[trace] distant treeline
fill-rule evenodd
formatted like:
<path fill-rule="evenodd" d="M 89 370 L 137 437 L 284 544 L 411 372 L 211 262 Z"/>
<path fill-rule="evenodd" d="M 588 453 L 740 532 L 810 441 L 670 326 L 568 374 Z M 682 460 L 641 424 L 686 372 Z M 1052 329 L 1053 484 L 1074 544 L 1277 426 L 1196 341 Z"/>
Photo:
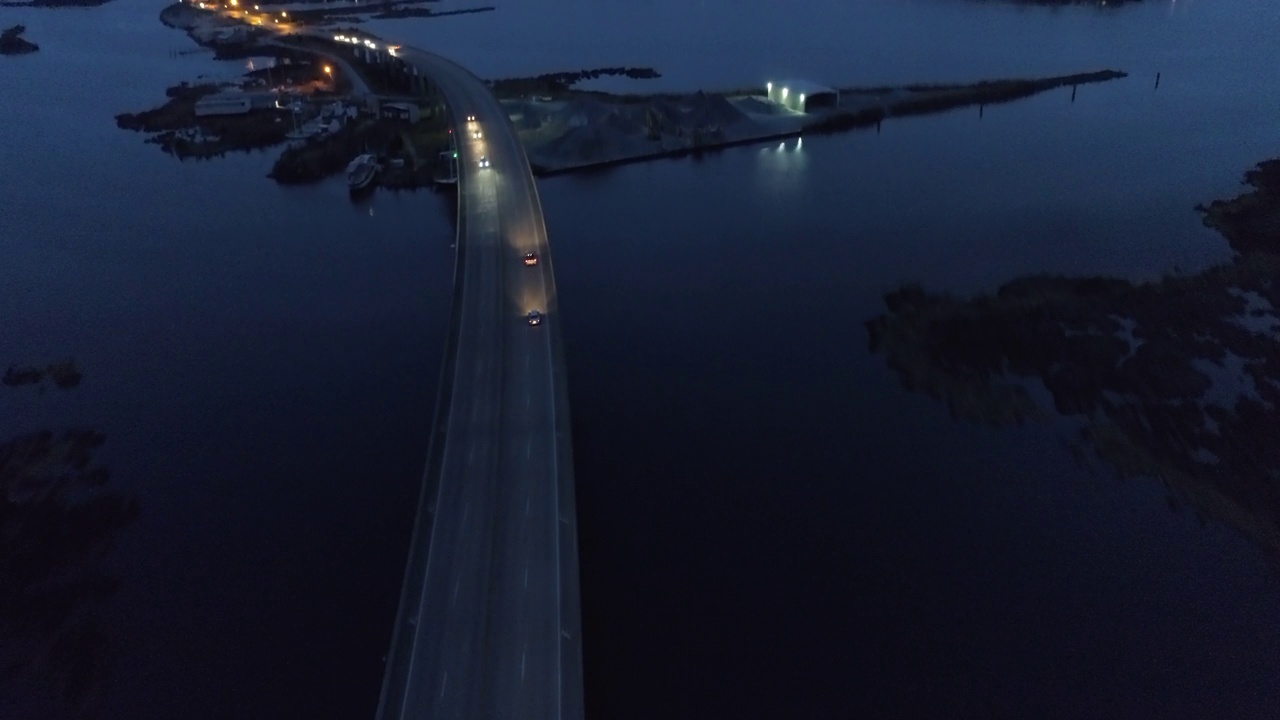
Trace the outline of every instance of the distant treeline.
<path fill-rule="evenodd" d="M 415 17 L 439 17 L 444 16 L 480 13 L 493 11 L 497 8 L 493 6 L 484 6 L 451 10 L 438 11 L 427 8 L 398 8 L 381 12 L 370 17 L 374 19 L 397 19 Z"/>
<path fill-rule="evenodd" d="M 502 79 L 491 82 L 494 91 L 503 96 L 539 94 L 555 95 L 567 91 L 574 85 L 585 80 L 592 80 L 607 76 L 621 76 L 633 79 L 654 79 L 662 77 L 654 68 L 642 67 L 606 67 L 569 72 L 545 73 L 537 76 Z"/>

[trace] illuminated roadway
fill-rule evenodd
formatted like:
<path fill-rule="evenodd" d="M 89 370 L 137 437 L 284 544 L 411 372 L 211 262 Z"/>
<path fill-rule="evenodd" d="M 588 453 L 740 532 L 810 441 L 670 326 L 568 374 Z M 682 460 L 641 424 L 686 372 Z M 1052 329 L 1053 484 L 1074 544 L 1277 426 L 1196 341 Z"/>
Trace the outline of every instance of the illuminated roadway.
<path fill-rule="evenodd" d="M 575 506 L 566 392 L 554 278 L 540 202 L 525 153 L 505 112 L 484 83 L 460 66 L 428 53 L 403 47 L 397 55 L 427 77 L 443 95 L 458 136 L 458 263 L 455 270 L 454 316 L 428 466 L 378 709 L 378 720 L 580 719 L 583 715 L 582 671 Z M 536 308 L 545 315 L 541 326 L 529 326 L 525 313 Z M 530 250 L 539 253 L 540 263 L 526 267 L 522 256 Z M 479 168 L 480 156 L 488 156 L 490 168 Z"/>

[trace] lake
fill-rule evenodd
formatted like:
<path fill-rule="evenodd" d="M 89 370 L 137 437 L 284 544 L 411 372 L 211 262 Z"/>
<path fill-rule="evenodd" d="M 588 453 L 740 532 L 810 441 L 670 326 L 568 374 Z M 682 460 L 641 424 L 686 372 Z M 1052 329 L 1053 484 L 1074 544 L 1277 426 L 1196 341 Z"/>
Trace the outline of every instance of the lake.
<path fill-rule="evenodd" d="M 375 33 L 439 51 L 492 78 L 609 65 L 655 66 L 663 79 L 600 86 L 639 91 L 747 86 L 790 75 L 841 85 L 968 80 L 1120 68 L 1132 77 L 1001 106 L 886 122 L 882 129 L 790 141 L 539 181 L 556 262 L 570 375 L 581 533 L 588 711 L 591 717 L 1271 717 L 1280 698 L 1280 589 L 1273 561 L 1230 527 L 1169 505 L 1161 483 L 1082 469 L 1066 447 L 1077 426 L 1068 418 L 998 431 L 953 420 L 944 404 L 905 390 L 881 356 L 869 353 L 865 321 L 884 312 L 883 294 L 905 282 L 966 296 L 1030 273 L 1109 274 L 1142 281 L 1227 260 L 1226 242 L 1202 226 L 1194 204 L 1237 194 L 1243 170 L 1276 153 L 1280 9 L 1267 2 L 1159 2 L 1110 10 L 915 0 L 773 3 L 540 0 L 473 15 L 369 23 Z M 76 389 L 0 388 L 0 441 L 44 429 L 91 428 L 106 438 L 92 461 L 111 470 L 103 490 L 137 502 L 138 516 L 60 572 L 105 578 L 113 593 L 80 592 L 51 630 L 0 623 L 14 675 L 0 685 L 0 717 L 370 717 L 376 704 L 425 452 L 448 310 L 453 231 L 447 196 L 382 192 L 353 205 L 340 181 L 286 189 L 265 178 L 273 153 L 180 163 L 114 125 L 113 115 L 157 104 L 166 86 L 203 74 L 228 78 L 243 64 L 214 62 L 155 19 L 163 3 L 123 0 L 94 10 L 0 10 L 0 23 L 23 22 L 41 53 L 0 60 L 3 222 L 0 226 L 0 364 L 40 365 L 72 356 L 85 377 Z"/>

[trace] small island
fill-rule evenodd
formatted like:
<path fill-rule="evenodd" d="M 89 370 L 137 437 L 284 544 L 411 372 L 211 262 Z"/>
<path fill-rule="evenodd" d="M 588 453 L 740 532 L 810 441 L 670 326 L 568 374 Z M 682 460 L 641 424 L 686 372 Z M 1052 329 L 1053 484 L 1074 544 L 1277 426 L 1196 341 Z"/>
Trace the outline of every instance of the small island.
<path fill-rule="evenodd" d="M 1074 419 L 1079 433 L 1070 450 L 1084 464 L 1110 466 L 1119 476 L 1156 478 L 1166 486 L 1171 507 L 1184 506 L 1236 528 L 1274 558 L 1280 559 L 1280 449 L 1275 440 L 1280 421 L 1280 174 L 1280 158 L 1261 163 L 1244 176 L 1251 189 L 1237 197 L 1198 207 L 1205 223 L 1226 238 L 1234 257 L 1194 274 L 1173 273 L 1161 279 L 1137 283 L 1114 277 L 1029 276 L 1012 280 L 990 294 L 961 298 L 909 285 L 885 295 L 886 313 L 867 322 L 871 352 L 882 354 L 903 386 L 944 402 L 955 418 L 998 427 L 1057 417 Z"/>
<path fill-rule="evenodd" d="M 24 25 L 15 25 L 0 32 L 0 54 L 7 55 L 13 55 L 33 53 L 39 50 L 39 46 L 22 37 L 26 29 Z"/>
<path fill-rule="evenodd" d="M 0 538 L 0 638 L 0 661 L 10 682 L 47 693 L 67 712 L 56 717 L 85 717 L 84 708 L 99 695 L 108 676 L 104 671 L 113 637 L 100 615 L 102 604 L 116 591 L 117 579 L 107 558 L 120 533 L 140 516 L 140 504 L 135 497 L 112 488 L 110 470 L 95 456 L 107 437 L 90 427 L 44 428 L 21 422 L 11 430 L 17 434 L 0 438 Z M 46 376 L 61 390 L 71 391 L 81 382 L 81 373 L 72 360 L 27 365 L 8 365 L 0 385 L 0 405 L 17 420 L 24 417 L 2 402 L 29 384 L 42 396 Z"/>

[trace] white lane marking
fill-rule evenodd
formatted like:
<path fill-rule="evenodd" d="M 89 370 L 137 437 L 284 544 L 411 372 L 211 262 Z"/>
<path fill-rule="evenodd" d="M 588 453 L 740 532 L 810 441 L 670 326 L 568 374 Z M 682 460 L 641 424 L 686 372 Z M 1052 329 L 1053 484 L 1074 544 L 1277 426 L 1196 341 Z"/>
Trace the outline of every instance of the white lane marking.
<path fill-rule="evenodd" d="M 545 226 L 539 228 L 541 216 L 540 209 L 537 205 L 538 195 L 536 183 L 528 172 L 520 173 L 525 188 L 531 219 L 535 224 L 534 232 L 540 229 L 544 245 L 545 243 Z M 466 216 L 479 214 L 475 198 L 469 198 L 471 202 L 464 202 L 464 198 L 468 198 L 474 188 L 469 187 L 475 185 L 483 189 L 484 185 L 480 182 L 483 178 L 468 174 L 471 183 L 460 183 L 459 204 L 472 212 L 465 213 Z M 527 168 L 527 156 L 511 133 L 505 133 L 503 138 L 514 156 L 523 160 Z M 563 658 L 557 664 L 557 714 L 563 713 L 563 698 L 564 684 L 561 676 L 563 669 Z M 561 541 L 560 533 L 557 533 L 555 540 L 557 553 L 556 566 L 557 579 L 561 575 L 559 546 Z M 553 478 L 558 478 L 558 458 L 553 449 L 552 459 Z M 451 64 L 441 65 L 447 70 L 442 74 L 448 78 L 451 72 L 456 72 L 457 68 L 450 68 Z M 557 513 L 559 506 L 559 485 L 557 481 L 555 489 L 555 494 Z M 554 395 L 551 401 L 551 416 L 553 423 L 556 416 L 554 407 L 555 401 Z M 557 605 L 560 605 L 560 583 L 557 583 L 556 594 Z M 539 273 L 545 292 L 546 282 L 545 273 Z M 562 626 L 565 620 L 562 614 L 558 619 Z M 428 568 L 430 568 L 431 553 L 428 553 Z M 449 88 L 456 96 L 458 88 Z M 563 648 L 559 648 L 558 655 L 563 655 Z M 468 232 L 467 237 L 473 236 L 474 232 Z M 563 635 L 568 638 L 568 633 L 562 630 Z M 411 653 L 411 658 L 416 657 L 417 653 Z M 550 355 L 550 345 L 548 341 L 548 355 Z M 447 683 L 447 673 L 445 673 L 445 683 Z M 444 686 L 440 693 L 444 695 Z M 435 547 L 436 543 L 432 543 L 431 547 Z M 424 599 L 426 585 L 424 583 Z M 415 634 L 415 648 L 417 638 Z M 492 103 L 492 97 L 488 101 Z M 497 180 L 496 174 L 493 180 Z"/>
<path fill-rule="evenodd" d="M 443 675 L 443 678 L 441 688 L 440 695 L 442 698 L 445 694 L 447 687 L 448 672 L 446 670 Z"/>
<path fill-rule="evenodd" d="M 527 590 L 528 583 L 529 569 L 528 560 L 526 566 L 524 573 L 524 586 Z"/>
<path fill-rule="evenodd" d="M 451 605 L 456 606 L 457 597 L 460 585 L 460 579 L 455 582 L 455 587 L 453 593 Z"/>
<path fill-rule="evenodd" d="M 528 515 L 530 511 L 531 491 L 527 496 L 526 501 L 525 514 Z"/>
<path fill-rule="evenodd" d="M 530 440 L 527 445 L 526 450 L 526 458 L 529 458 L 531 455 L 532 440 Z"/>
<path fill-rule="evenodd" d="M 536 223 L 542 217 L 536 181 L 530 173 L 522 173 L 524 184 L 527 190 L 526 195 L 530 219 L 535 222 L 535 234 L 540 235 L 543 244 L 547 244 L 546 239 L 545 223 Z M 562 532 L 556 532 L 555 537 L 556 571 L 556 605 L 559 610 L 557 619 L 561 627 L 561 632 L 564 637 L 569 638 L 568 632 L 564 630 L 564 624 L 562 595 L 561 538 Z M 565 650 L 562 643 L 558 643 L 556 664 L 557 676 L 556 717 L 563 717 L 563 696 L 564 690 L 563 667 Z M 558 448 L 552 447 L 551 464 L 553 483 L 553 502 L 556 514 L 560 513 L 559 461 Z M 553 387 L 548 405 L 552 427 L 555 428 L 556 412 L 556 394 Z M 549 332 L 543 334 L 547 352 L 548 366 L 554 373 L 554 365 Z M 547 279 L 545 270 L 539 273 L 544 298 L 548 297 L 547 288 Z M 527 164 L 527 155 L 517 142 L 513 154 L 523 158 Z M 562 524 L 569 524 L 562 519 Z"/>
<path fill-rule="evenodd" d="M 527 652 L 527 644 L 522 653 L 521 679 L 523 683 L 525 677 L 526 666 Z"/>
<path fill-rule="evenodd" d="M 464 503 L 464 510 L 461 523 L 463 527 L 465 527 L 469 511 L 469 503 Z"/>

